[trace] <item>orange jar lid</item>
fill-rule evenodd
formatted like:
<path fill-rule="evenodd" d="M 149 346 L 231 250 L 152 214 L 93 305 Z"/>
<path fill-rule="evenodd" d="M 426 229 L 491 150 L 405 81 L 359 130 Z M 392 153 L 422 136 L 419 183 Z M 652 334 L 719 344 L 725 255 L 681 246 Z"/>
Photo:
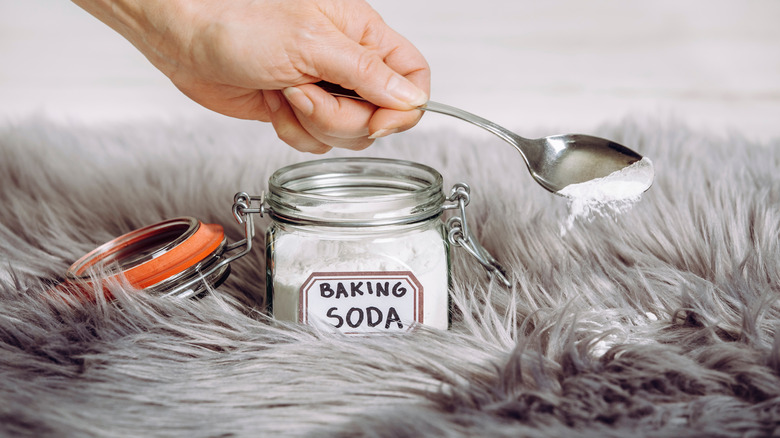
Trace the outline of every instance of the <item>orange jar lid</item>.
<path fill-rule="evenodd" d="M 164 221 L 135 230 L 114 239 L 100 246 L 79 259 L 68 269 L 66 276 L 69 282 L 89 282 L 95 274 L 111 273 L 107 279 L 116 279 L 122 275 L 132 287 L 175 294 L 178 285 L 188 283 L 189 289 L 180 292 L 193 294 L 193 285 L 188 280 L 197 275 L 203 276 L 203 272 L 219 260 L 226 245 L 226 240 L 222 226 L 215 224 L 206 224 L 189 216 Z M 215 273 L 210 274 L 207 280 L 221 283 L 229 274 L 229 265 L 225 264 Z"/>

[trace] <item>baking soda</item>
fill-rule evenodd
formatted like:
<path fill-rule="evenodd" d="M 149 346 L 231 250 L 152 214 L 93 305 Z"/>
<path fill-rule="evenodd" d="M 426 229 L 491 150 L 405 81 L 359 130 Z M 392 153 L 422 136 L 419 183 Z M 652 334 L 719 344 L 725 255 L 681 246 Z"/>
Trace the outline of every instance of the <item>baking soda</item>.
<path fill-rule="evenodd" d="M 615 215 L 623 213 L 630 209 L 640 199 L 642 194 L 651 186 L 654 176 L 654 170 L 652 162 L 646 157 L 620 170 L 603 177 L 567 186 L 556 193 L 569 199 L 569 214 L 565 223 L 561 227 L 561 235 L 565 234 L 573 225 L 577 219 L 584 219 L 591 220 L 597 216 Z"/>

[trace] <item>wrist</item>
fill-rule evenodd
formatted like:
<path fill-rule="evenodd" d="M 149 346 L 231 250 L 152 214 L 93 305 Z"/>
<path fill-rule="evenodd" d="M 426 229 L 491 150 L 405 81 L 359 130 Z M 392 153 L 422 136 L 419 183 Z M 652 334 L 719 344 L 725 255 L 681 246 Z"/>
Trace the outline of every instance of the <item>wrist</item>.
<path fill-rule="evenodd" d="M 178 58 L 189 43 L 193 29 L 180 23 L 192 23 L 193 19 L 182 19 L 182 17 L 195 17 L 190 2 L 177 0 L 71 0 L 77 5 L 110 27 L 130 42 L 156 67 L 169 77 L 178 67 Z"/>

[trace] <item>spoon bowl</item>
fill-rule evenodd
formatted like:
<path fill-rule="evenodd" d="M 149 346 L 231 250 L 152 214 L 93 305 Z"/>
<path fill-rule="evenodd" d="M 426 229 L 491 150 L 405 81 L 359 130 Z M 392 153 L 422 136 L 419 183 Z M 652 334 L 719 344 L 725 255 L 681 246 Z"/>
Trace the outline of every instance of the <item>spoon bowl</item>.
<path fill-rule="evenodd" d="M 526 159 L 529 170 L 536 181 L 545 188 L 556 194 L 569 185 L 578 184 L 608 176 L 642 160 L 642 156 L 630 149 L 617 143 L 602 138 L 579 134 L 556 135 L 534 140 L 527 140 L 523 138 L 516 139 L 517 143 L 527 142 L 524 148 L 518 145 L 518 149 L 529 151 L 539 148 L 543 150 L 532 163 L 531 158 Z M 527 152 L 522 154 L 527 157 L 531 153 Z"/>
<path fill-rule="evenodd" d="M 644 159 L 641 155 L 625 146 L 603 138 L 579 134 L 564 134 L 535 139 L 528 139 L 520 136 L 501 126 L 481 117 L 455 107 L 432 101 L 429 101 L 418 109 L 452 116 L 480 127 L 496 135 L 514 147 L 523 157 L 529 171 L 536 182 L 549 191 L 558 194 L 566 187 L 575 184 L 580 184 L 607 177 L 626 168 Z M 328 82 L 318 82 L 318 86 L 335 96 L 366 101 L 353 91 Z M 649 177 L 642 180 L 644 191 L 648 189 L 652 183 L 652 170 Z"/>

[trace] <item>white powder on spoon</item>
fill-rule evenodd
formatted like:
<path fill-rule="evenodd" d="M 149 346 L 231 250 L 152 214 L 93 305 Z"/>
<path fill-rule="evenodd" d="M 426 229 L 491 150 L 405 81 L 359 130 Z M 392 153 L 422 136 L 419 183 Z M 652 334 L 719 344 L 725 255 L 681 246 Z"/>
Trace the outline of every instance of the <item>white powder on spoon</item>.
<path fill-rule="evenodd" d="M 565 234 L 579 218 L 591 219 L 597 215 L 602 216 L 609 214 L 619 214 L 628 210 L 640 199 L 642 194 L 651 186 L 654 176 L 654 170 L 652 162 L 647 158 L 642 159 L 620 170 L 614 172 L 604 177 L 566 186 L 556 193 L 569 199 L 569 215 L 565 223 L 561 228 L 561 235 Z"/>

